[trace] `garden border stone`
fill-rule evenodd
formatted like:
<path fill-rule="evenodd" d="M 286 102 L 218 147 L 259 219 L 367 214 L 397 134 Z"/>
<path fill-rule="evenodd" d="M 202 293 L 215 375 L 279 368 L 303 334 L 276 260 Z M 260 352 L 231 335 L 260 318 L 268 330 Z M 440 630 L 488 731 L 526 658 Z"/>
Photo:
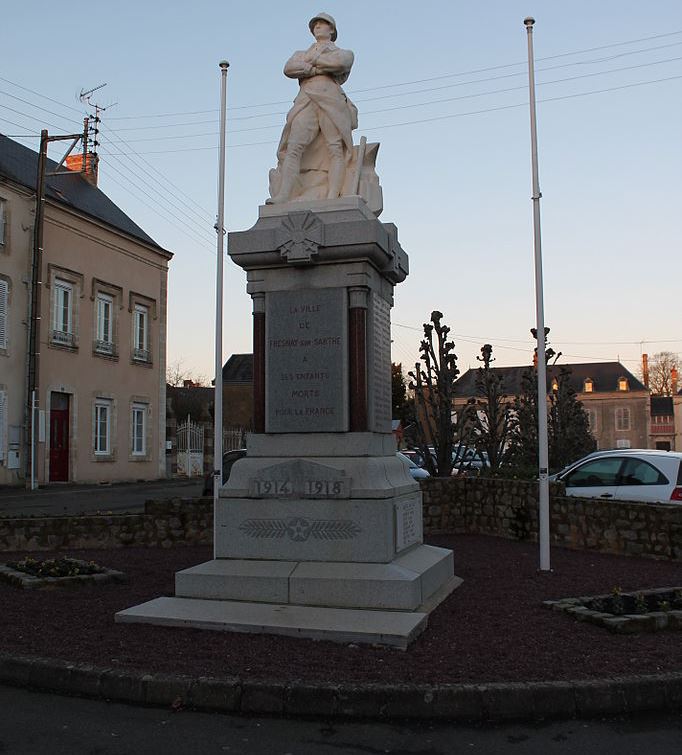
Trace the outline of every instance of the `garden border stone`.
<path fill-rule="evenodd" d="M 104 668 L 52 659 L 0 654 L 0 683 L 71 695 L 164 707 L 182 707 L 230 713 L 385 719 L 437 719 L 467 722 L 495 722 L 617 715 L 647 711 L 682 711 L 682 671 L 653 675 L 606 678 L 601 680 L 547 681 L 455 685 L 337 684 L 274 680 L 262 681 L 144 673 L 131 670 Z"/>

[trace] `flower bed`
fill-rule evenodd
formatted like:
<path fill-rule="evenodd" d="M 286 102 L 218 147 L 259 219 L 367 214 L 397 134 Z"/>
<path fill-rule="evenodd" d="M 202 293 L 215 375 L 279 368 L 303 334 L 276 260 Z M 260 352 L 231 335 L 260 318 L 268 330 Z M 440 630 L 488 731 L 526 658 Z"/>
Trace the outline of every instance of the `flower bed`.
<path fill-rule="evenodd" d="M 86 561 L 65 557 L 44 560 L 27 557 L 20 561 L 0 564 L 0 579 L 16 586 L 26 589 L 31 589 L 61 586 L 70 586 L 89 583 L 125 582 L 127 578 L 123 572 L 108 569 L 97 564 L 93 561 Z"/>
<path fill-rule="evenodd" d="M 619 588 L 614 588 L 610 594 L 542 601 L 545 607 L 564 612 L 581 621 L 588 621 L 620 634 L 631 634 L 643 632 L 653 632 L 665 629 L 682 629 L 682 587 L 669 587 L 629 593 L 622 592 Z"/>

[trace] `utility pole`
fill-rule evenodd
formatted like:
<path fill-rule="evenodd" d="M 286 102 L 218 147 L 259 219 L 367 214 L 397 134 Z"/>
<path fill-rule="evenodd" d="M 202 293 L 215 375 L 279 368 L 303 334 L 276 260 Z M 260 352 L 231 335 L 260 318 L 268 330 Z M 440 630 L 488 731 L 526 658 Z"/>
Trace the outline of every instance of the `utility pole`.
<path fill-rule="evenodd" d="M 41 132 L 36 183 L 35 215 L 31 264 L 31 272 L 29 306 L 29 322 L 25 438 L 25 471 L 26 485 L 32 489 L 37 488 L 36 471 L 36 412 L 40 405 L 39 393 L 41 320 L 41 302 L 43 262 L 43 242 L 47 153 L 49 142 L 72 140 L 71 145 L 57 167 L 57 171 L 49 175 L 56 175 L 76 144 L 81 140 L 87 145 L 88 133 L 88 118 L 84 122 L 84 130 L 82 134 L 74 134 L 50 136 L 45 128 Z M 84 158 L 82 172 L 86 171 L 86 163 Z"/>

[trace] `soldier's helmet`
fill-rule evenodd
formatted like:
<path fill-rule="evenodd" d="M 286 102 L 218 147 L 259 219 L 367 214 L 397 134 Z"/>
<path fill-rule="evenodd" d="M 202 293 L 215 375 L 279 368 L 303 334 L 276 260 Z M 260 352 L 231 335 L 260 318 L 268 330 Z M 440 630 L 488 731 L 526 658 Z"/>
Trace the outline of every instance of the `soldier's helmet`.
<path fill-rule="evenodd" d="M 321 12 L 314 16 L 309 22 L 309 28 L 312 34 L 315 21 L 321 20 L 327 22 L 332 27 L 331 42 L 336 41 L 337 37 L 337 30 L 336 23 L 333 17 L 327 13 Z"/>

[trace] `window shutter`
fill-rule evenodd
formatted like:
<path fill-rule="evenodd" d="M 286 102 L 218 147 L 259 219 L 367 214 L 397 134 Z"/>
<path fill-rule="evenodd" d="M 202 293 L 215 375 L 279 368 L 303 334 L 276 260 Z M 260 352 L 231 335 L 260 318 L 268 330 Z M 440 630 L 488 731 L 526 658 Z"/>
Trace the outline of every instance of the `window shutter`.
<path fill-rule="evenodd" d="M 6 424 L 6 391 L 0 391 L 0 461 L 5 461 L 5 446 Z"/>
<path fill-rule="evenodd" d="M 7 348 L 7 331 L 8 309 L 8 293 L 9 287 L 7 281 L 3 280 L 0 280 L 0 348 Z"/>

